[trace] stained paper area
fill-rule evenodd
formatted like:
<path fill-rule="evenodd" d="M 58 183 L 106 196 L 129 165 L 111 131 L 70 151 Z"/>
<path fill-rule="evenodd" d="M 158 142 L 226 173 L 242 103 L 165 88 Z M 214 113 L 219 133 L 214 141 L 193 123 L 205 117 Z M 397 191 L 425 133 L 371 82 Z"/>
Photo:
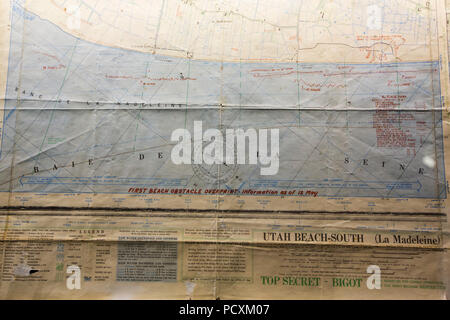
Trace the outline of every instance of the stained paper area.
<path fill-rule="evenodd" d="M 246 0 L 242 1 L 172 0 L 95 0 L 44 1 L 6 0 L 0 6 L 0 297 L 4 299 L 129 299 L 419 299 L 448 299 L 448 165 L 449 45 L 446 1 L 360 1 Z M 247 132 L 244 161 L 239 161 L 238 146 L 227 159 L 229 132 Z M 221 160 L 210 164 L 204 155 L 209 143 L 208 131 L 221 139 Z M 182 131 L 189 153 L 180 164 L 173 158 L 180 141 L 173 135 Z M 257 145 L 252 148 L 252 131 Z"/>

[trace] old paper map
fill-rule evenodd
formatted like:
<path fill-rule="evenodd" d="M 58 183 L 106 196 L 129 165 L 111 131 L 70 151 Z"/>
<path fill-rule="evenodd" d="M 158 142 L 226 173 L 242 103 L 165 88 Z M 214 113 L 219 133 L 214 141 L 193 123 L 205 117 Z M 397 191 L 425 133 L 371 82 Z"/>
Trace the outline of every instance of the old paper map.
<path fill-rule="evenodd" d="M 449 288 L 448 233 L 449 111 L 449 46 L 447 14 L 450 4 L 443 0 L 238 0 L 3 0 L 0 5 L 0 267 L 0 299 L 122 299 L 228 299 L 448 299 Z"/>

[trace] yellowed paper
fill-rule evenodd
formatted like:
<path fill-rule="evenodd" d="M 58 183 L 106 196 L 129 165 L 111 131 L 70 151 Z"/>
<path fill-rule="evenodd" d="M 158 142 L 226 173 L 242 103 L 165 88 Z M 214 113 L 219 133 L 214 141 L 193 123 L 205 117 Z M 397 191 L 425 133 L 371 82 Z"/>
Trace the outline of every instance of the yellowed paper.
<path fill-rule="evenodd" d="M 1 254 L 0 299 L 122 299 L 448 299 L 448 264 L 449 76 L 448 0 L 389 1 L 255 1 L 165 0 L 151 1 L 7 0 L 0 3 L 0 206 Z"/>

